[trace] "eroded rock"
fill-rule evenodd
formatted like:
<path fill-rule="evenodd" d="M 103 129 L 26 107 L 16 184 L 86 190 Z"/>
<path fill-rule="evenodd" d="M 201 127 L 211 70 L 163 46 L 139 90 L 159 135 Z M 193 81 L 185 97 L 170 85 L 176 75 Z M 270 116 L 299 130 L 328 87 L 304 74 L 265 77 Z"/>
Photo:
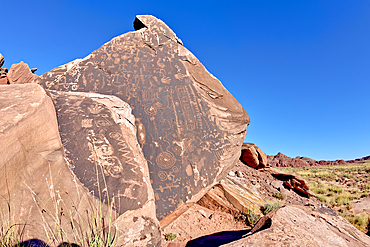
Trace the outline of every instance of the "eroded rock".
<path fill-rule="evenodd" d="M 360 231 L 339 215 L 329 213 L 330 209 L 318 211 L 312 211 L 306 208 L 297 206 L 288 206 L 275 210 L 264 216 L 251 231 L 252 232 L 244 237 L 244 238 L 222 246 L 228 247 L 237 246 L 259 246 L 263 247 L 268 246 L 318 246 L 325 247 L 329 246 L 344 247 L 364 247 L 370 245 L 370 238 Z"/>
<path fill-rule="evenodd" d="M 35 79 L 39 77 L 33 73 L 30 69 L 28 65 L 22 61 L 21 62 L 17 64 L 13 64 L 10 68 L 8 73 L 7 76 L 10 84 L 23 84 L 32 82 Z"/>
<path fill-rule="evenodd" d="M 161 221 L 162 226 L 167 225 L 198 200 L 214 185 L 226 176 L 240 156 L 240 148 L 246 133 L 246 127 L 249 123 L 249 118 L 244 109 L 223 86 L 220 81 L 210 74 L 198 60 L 185 48 L 172 30 L 160 20 L 152 16 L 136 16 L 135 27 L 137 31 L 126 33 L 111 40 L 85 58 L 76 60 L 44 74 L 37 82 L 51 90 L 93 92 L 114 95 L 130 104 L 136 118 L 137 134 L 139 142 L 148 163 L 157 206 L 157 216 Z"/>
<path fill-rule="evenodd" d="M 268 166 L 267 157 L 267 155 L 257 146 L 253 143 L 243 143 L 242 147 L 242 151 L 240 159 L 243 163 L 253 168 L 264 168 Z"/>
<path fill-rule="evenodd" d="M 39 239 L 51 246 L 56 246 L 62 242 L 82 244 L 87 244 L 85 237 L 94 231 L 101 231 L 104 227 L 106 232 L 111 231 L 111 238 L 117 233 L 116 243 L 120 246 L 158 246 L 160 242 L 160 235 L 159 224 L 155 217 L 155 207 L 153 199 L 153 192 L 148 189 L 147 200 L 138 201 L 142 202 L 141 207 L 126 211 L 124 215 L 120 214 L 119 207 L 115 203 L 113 209 L 108 204 L 105 195 L 105 183 L 101 180 L 101 198 L 79 181 L 80 177 L 74 174 L 76 163 L 67 163 L 65 158 L 62 143 L 59 136 L 58 126 L 55 109 L 52 101 L 40 86 L 33 83 L 28 84 L 0 86 L 0 145 L 4 148 L 0 149 L 0 204 L 3 227 L 22 231 L 22 240 Z M 83 120 L 83 116 L 76 114 L 77 105 L 67 109 L 75 130 L 79 127 L 77 119 Z M 147 167 L 145 172 L 145 162 L 141 163 L 142 176 L 141 180 L 135 177 L 140 182 L 150 188 Z M 104 163 L 96 158 L 98 152 L 90 154 L 90 158 L 96 161 L 95 166 L 89 168 L 104 167 Z M 128 143 L 132 146 L 133 151 L 137 151 L 135 132 L 132 132 L 133 141 Z M 106 114 L 106 119 L 113 122 L 114 114 Z M 145 161 L 139 148 L 136 158 Z M 104 143 L 99 143 L 101 149 L 108 150 L 103 147 Z M 61 118 L 65 112 L 60 111 Z M 91 136 L 92 144 L 95 138 Z M 139 191 L 144 194 L 143 190 Z"/>
<path fill-rule="evenodd" d="M 154 194 L 150 183 L 148 167 L 136 137 L 135 119 L 131 112 L 130 106 L 115 96 L 78 92 L 59 92 L 50 90 L 57 111 L 62 141 L 70 168 L 82 184 L 98 199 L 103 203 L 111 206 L 118 218 L 113 222 L 119 234 L 118 242 L 127 246 L 158 246 L 161 238 L 158 219 L 156 219 Z"/>
<path fill-rule="evenodd" d="M 245 214 L 250 212 L 254 212 L 257 214 L 262 206 L 264 206 L 265 202 L 259 194 L 257 190 L 253 189 L 251 186 L 245 179 L 236 177 L 228 177 L 222 180 L 221 180 L 220 184 L 224 192 L 225 196 L 230 203 L 242 213 Z"/>
<path fill-rule="evenodd" d="M 312 197 L 316 195 L 313 192 L 309 190 L 309 186 L 305 180 L 297 176 L 296 175 L 283 173 L 283 172 L 274 168 L 266 168 L 265 171 L 269 172 L 272 176 L 281 181 L 283 181 L 283 185 L 288 188 L 290 189 L 294 189 L 301 194 L 306 195 L 304 196 Z"/>

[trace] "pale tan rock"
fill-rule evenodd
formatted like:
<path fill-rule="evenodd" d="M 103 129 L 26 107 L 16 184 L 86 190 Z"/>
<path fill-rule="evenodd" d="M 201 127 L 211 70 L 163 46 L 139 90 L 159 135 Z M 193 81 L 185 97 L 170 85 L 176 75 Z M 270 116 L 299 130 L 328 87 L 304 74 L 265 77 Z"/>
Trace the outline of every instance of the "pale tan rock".
<path fill-rule="evenodd" d="M 72 171 L 83 185 L 103 203 L 112 202 L 117 219 L 113 223 L 118 233 L 118 244 L 126 246 L 156 246 L 160 244 L 161 238 L 160 226 L 156 217 L 154 193 L 150 182 L 148 166 L 136 137 L 135 117 L 131 114 L 131 107 L 125 102 L 115 96 L 92 93 L 50 91 L 57 110 L 62 142 Z M 99 180 L 104 182 L 99 189 Z M 98 163 L 98 170 L 94 169 Z"/>
<path fill-rule="evenodd" d="M 160 234 L 159 223 L 155 216 L 154 196 L 150 186 L 148 171 L 145 160 L 140 151 L 136 153 L 136 158 L 142 164 L 143 178 L 143 184 L 147 184 L 148 195 L 147 199 L 138 209 L 119 214 L 116 205 L 112 208 L 93 195 L 74 173 L 71 164 L 67 162 L 59 135 L 58 126 L 55 109 L 52 101 L 39 85 L 31 83 L 20 85 L 0 85 L 0 145 L 5 148 L 0 149 L 0 205 L 4 227 L 15 225 L 21 227 L 23 240 L 38 238 L 51 246 L 57 246 L 61 241 L 86 245 L 86 239 L 82 239 L 83 243 L 80 242 L 82 234 L 88 234 L 94 230 L 103 230 L 103 223 L 106 231 L 111 230 L 112 236 L 117 233 L 116 242 L 118 246 L 160 246 Z M 127 129 L 126 134 L 135 137 L 128 143 L 135 152 L 139 149 L 134 131 L 131 135 Z M 101 195 L 106 190 L 102 184 Z M 4 221 L 4 219 L 12 219 L 12 221 Z"/>
<path fill-rule="evenodd" d="M 214 187 L 196 203 L 211 210 L 217 211 L 220 212 L 225 212 L 232 215 L 236 217 L 237 216 L 241 214 L 241 212 L 235 207 L 226 199 L 224 189 L 219 185 L 218 185 Z"/>
<path fill-rule="evenodd" d="M 35 79 L 39 77 L 33 73 L 32 72 L 27 64 L 22 61 L 21 62 L 17 64 L 13 64 L 10 68 L 8 73 L 7 76 L 10 84 L 23 84 L 32 82 Z"/>
<path fill-rule="evenodd" d="M 228 247 L 244 246 L 242 247 L 257 246 L 263 247 L 272 246 L 277 247 L 288 246 L 331 247 L 364 247 L 370 245 L 370 238 L 356 228 L 343 218 L 327 208 L 321 208 L 317 211 L 312 211 L 303 207 L 287 206 L 271 212 L 263 217 L 251 231 L 251 234 L 246 235 L 244 238 L 221 246 Z"/>
<path fill-rule="evenodd" d="M 245 179 L 236 177 L 226 177 L 225 179 L 221 180 L 220 184 L 224 192 L 225 196 L 230 203 L 242 213 L 247 214 L 245 213 L 252 212 L 257 214 L 260 213 L 260 207 L 264 205 L 265 201 L 261 197 L 257 191 L 252 188 L 250 184 L 247 184 Z"/>

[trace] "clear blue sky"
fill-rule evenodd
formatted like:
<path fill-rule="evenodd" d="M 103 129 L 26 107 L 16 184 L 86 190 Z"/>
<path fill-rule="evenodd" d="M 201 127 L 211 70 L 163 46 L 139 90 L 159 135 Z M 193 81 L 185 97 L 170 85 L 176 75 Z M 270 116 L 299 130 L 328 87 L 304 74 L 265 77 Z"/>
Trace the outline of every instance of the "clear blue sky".
<path fill-rule="evenodd" d="M 136 14 L 152 14 L 166 22 L 183 41 L 185 46 L 215 75 L 243 106 L 252 118 L 245 141 L 257 143 L 267 154 L 275 154 L 279 151 L 289 156 L 307 156 L 318 160 L 351 159 L 370 155 L 370 0 L 334 0 L 296 0 L 286 1 L 282 0 L 268 1 L 261 0 L 229 1 L 127 1 L 120 0 L 90 1 L 67 0 L 59 1 L 14 1 L 6 0 L 1 2 L 1 14 L 0 51 L 5 57 L 5 68 L 23 60 L 32 67 L 37 67 L 39 75 L 67 62 L 87 55 L 115 36 L 133 30 L 132 23 Z"/>

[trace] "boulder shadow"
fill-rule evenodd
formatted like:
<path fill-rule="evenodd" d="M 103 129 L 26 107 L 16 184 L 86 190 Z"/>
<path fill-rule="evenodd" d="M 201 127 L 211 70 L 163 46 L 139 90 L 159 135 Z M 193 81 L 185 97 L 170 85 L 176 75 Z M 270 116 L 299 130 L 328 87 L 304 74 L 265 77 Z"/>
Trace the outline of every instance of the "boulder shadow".
<path fill-rule="evenodd" d="M 209 235 L 203 236 L 192 240 L 187 243 L 186 247 L 199 246 L 221 246 L 221 245 L 229 243 L 239 239 L 244 238 L 242 237 L 251 231 L 249 230 L 241 230 L 239 231 L 225 231 L 216 233 Z"/>
<path fill-rule="evenodd" d="M 50 247 L 44 241 L 37 239 L 29 239 L 31 240 L 24 241 L 18 244 L 13 246 L 14 247 Z M 72 243 L 62 242 L 64 243 L 59 244 L 58 247 L 80 247 L 79 245 Z"/>

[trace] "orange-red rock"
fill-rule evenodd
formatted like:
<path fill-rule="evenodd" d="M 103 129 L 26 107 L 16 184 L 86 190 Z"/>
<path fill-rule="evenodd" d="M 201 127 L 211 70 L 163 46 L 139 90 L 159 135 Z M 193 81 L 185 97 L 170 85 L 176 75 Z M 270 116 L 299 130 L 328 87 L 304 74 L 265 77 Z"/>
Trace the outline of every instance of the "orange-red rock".
<path fill-rule="evenodd" d="M 240 159 L 242 162 L 253 168 L 263 168 L 267 166 L 268 164 L 267 160 L 267 156 L 259 147 L 252 143 L 243 143 L 242 148 L 242 153 Z"/>

